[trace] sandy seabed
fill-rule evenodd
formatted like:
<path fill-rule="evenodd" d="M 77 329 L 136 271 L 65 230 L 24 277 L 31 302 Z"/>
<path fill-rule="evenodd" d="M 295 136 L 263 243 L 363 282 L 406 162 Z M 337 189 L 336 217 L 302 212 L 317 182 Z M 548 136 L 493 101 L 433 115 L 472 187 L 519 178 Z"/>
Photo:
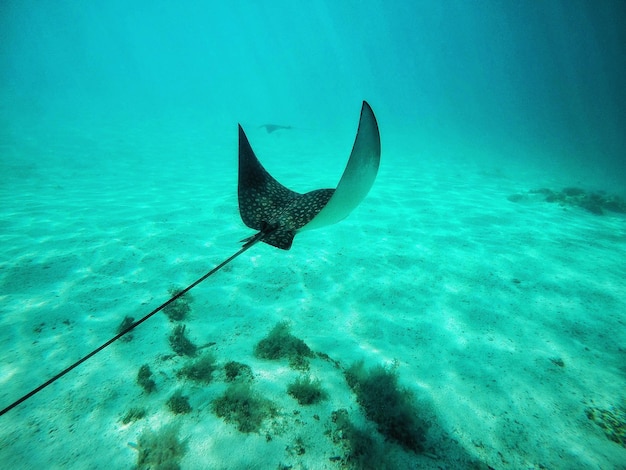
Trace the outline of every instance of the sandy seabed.
<path fill-rule="evenodd" d="M 455 160 L 435 162 L 407 154 L 384 153 L 380 176 L 366 201 L 345 222 L 298 235 L 290 252 L 259 244 L 193 290 L 186 330 L 193 343 L 209 346 L 220 365 L 234 359 L 252 367 L 255 390 L 273 402 L 278 411 L 257 433 L 243 433 L 211 412 L 211 403 L 227 389 L 221 372 L 207 385 L 181 379 L 175 374 L 187 360 L 173 354 L 168 341 L 173 325 L 162 312 L 134 331 L 130 342 L 117 342 L 0 419 L 0 459 L 4 468 L 130 468 L 137 464 L 139 435 L 173 422 L 187 448 L 179 463 L 182 469 L 346 469 L 345 450 L 333 437 L 332 411 L 343 409 L 384 448 L 389 468 L 626 469 L 626 448 L 611 440 L 588 413 L 624 409 L 626 396 L 626 217 L 611 213 L 602 216 L 529 197 L 513 203 L 507 196 L 543 186 L 558 188 L 576 183 L 558 174 Z M 208 162 L 199 149 L 172 161 L 151 158 L 161 149 L 145 147 L 140 155 L 121 138 L 106 146 L 86 143 L 45 147 L 35 139 L 27 146 L 5 145 L 0 190 L 0 406 L 4 407 L 112 336 L 125 315 L 139 318 L 166 300 L 170 288 L 189 284 L 239 248 L 238 241 L 252 234 L 237 217 L 235 141 L 211 148 Z M 421 414 L 430 424 L 424 452 L 418 455 L 382 438 L 365 416 L 341 371 L 356 361 L 395 368 L 400 384 L 412 392 Z M 302 374 L 284 361 L 261 360 L 253 355 L 254 346 L 279 322 L 288 321 L 293 334 L 330 359 L 312 358 L 308 374 L 320 380 L 329 397 L 317 405 L 303 406 L 286 393 L 287 385 Z M 301 191 L 315 189 L 312 173 L 331 185 L 342 165 L 309 164 L 304 175 L 299 169 L 312 156 L 304 151 L 291 162 L 268 159 L 268 165 L 282 183 Z M 260 157 L 282 155 L 286 142 L 254 131 L 249 136 Z M 192 412 L 175 416 L 165 404 L 176 389 L 188 396 Z M 158 390 L 148 395 L 135 382 L 140 365 L 151 367 Z M 124 424 L 122 417 L 134 406 L 146 409 L 146 417 Z M 343 142 L 341 154 L 349 152 L 350 142 Z"/>

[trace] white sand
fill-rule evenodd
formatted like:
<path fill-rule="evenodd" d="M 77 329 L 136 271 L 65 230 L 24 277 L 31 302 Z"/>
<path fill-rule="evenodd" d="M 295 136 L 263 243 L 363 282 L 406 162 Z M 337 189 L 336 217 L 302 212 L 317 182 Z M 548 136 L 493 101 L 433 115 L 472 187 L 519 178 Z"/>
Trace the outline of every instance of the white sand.
<path fill-rule="evenodd" d="M 396 363 L 400 382 L 414 392 L 431 424 L 426 455 L 409 454 L 393 443 L 385 443 L 391 468 L 467 468 L 471 460 L 498 468 L 625 468 L 626 449 L 613 442 L 584 414 L 587 406 L 608 409 L 624 403 L 626 386 L 626 218 L 613 214 L 598 216 L 534 199 L 512 204 L 506 196 L 541 186 L 558 188 L 578 183 L 552 170 L 477 163 L 471 154 L 434 162 L 389 140 L 379 177 L 367 201 L 347 220 L 335 226 L 298 235 L 290 252 L 259 244 L 193 291 L 192 315 L 186 322 L 191 339 L 198 344 L 210 343 L 219 361 L 235 360 L 249 364 L 255 373 L 254 387 L 277 405 L 281 413 L 257 434 L 244 434 L 211 413 L 210 403 L 227 387 L 218 373 L 214 382 L 203 386 L 175 378 L 184 358 L 161 359 L 172 352 L 166 340 L 172 325 L 162 313 L 140 326 L 129 343 L 116 343 L 62 379 L 0 418 L 0 460 L 3 468 L 131 468 L 137 461 L 134 446 L 143 430 L 177 422 L 188 449 L 180 464 L 185 469 L 275 469 L 281 464 L 310 469 L 341 468 L 328 458 L 344 454 L 328 435 L 332 410 L 347 408 L 354 422 L 377 434 L 374 426 L 366 421 L 340 371 L 321 359 L 311 361 L 311 375 L 319 378 L 331 397 L 320 405 L 303 407 L 285 393 L 287 384 L 299 375 L 285 363 L 255 359 L 252 348 L 278 321 L 289 320 L 294 334 L 346 367 L 358 359 L 369 365 Z M 152 129 L 130 132 L 115 128 L 86 136 L 79 131 L 60 137 L 56 133 L 5 143 L 0 190 L 0 404 L 2 408 L 110 337 L 124 316 L 140 317 L 166 300 L 169 287 L 188 284 L 238 249 L 238 241 L 251 233 L 238 219 L 236 193 L 236 132 L 211 145 L 206 137 L 161 129 L 156 140 Z M 302 191 L 336 183 L 352 143 L 350 135 L 324 140 L 324 147 L 312 150 L 305 142 L 314 135 L 294 131 L 277 136 L 250 130 L 251 143 L 268 168 L 286 185 Z M 193 413 L 173 416 L 164 403 L 180 387 L 190 398 Z M 135 382 L 138 368 L 146 362 L 154 372 L 159 392 L 147 396 Z M 147 408 L 147 417 L 125 426 L 120 419 L 133 405 Z M 307 451 L 300 456 L 293 445 L 300 436 Z M 339 160 L 315 161 L 327 151 Z"/>

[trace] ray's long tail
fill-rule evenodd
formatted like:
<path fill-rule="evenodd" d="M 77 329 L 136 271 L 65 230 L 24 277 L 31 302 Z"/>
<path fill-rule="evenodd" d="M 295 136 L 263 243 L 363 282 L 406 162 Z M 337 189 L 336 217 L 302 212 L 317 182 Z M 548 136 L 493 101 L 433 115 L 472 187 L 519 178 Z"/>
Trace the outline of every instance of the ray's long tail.
<path fill-rule="evenodd" d="M 144 316 L 92 351 L 34 389 L 24 395 L 0 411 L 1 416 L 39 392 L 77 367 L 128 333 L 173 302 L 180 298 L 192 289 L 225 266 L 260 241 L 270 232 L 268 231 L 260 231 L 260 232 L 244 240 L 244 244 L 239 250 L 182 290 L 175 294 L 165 302 Z"/>

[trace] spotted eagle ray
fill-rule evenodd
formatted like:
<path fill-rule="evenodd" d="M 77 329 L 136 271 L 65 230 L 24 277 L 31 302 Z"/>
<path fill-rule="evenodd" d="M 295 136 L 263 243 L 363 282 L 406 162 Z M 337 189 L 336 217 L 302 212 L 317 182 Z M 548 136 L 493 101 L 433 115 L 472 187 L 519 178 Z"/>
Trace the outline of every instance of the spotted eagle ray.
<path fill-rule="evenodd" d="M 245 225 L 258 232 L 243 240 L 243 246 L 235 253 L 152 311 L 126 328 L 94 350 L 0 411 L 1 416 L 48 386 L 138 326 L 192 289 L 257 243 L 262 242 L 284 250 L 290 249 L 296 233 L 337 223 L 347 217 L 360 203 L 371 189 L 379 168 L 381 148 L 378 124 L 371 108 L 365 100 L 362 106 L 356 138 L 347 164 L 336 189 L 318 189 L 302 194 L 288 189 L 271 176 L 261 164 L 254 153 L 241 125 L 239 125 L 239 160 L 238 199 L 240 216 Z"/>

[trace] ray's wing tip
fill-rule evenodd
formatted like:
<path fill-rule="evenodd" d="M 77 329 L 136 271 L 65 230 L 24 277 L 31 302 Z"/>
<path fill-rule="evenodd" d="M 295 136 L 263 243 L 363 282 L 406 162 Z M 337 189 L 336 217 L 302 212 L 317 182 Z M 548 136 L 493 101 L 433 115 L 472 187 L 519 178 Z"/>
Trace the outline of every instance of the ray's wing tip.
<path fill-rule="evenodd" d="M 362 111 L 367 110 L 369 110 L 373 115 L 373 111 L 371 105 L 367 102 L 369 101 L 363 100 L 362 105 Z"/>
<path fill-rule="evenodd" d="M 363 100 L 362 108 L 361 110 L 359 126 L 363 120 L 368 120 L 373 122 L 377 130 L 378 124 L 374 113 L 373 110 L 369 104 L 366 100 Z"/>
<path fill-rule="evenodd" d="M 238 124 L 238 134 L 240 145 L 243 144 L 248 143 L 249 146 L 249 144 L 248 139 L 245 133 L 241 124 Z"/>

